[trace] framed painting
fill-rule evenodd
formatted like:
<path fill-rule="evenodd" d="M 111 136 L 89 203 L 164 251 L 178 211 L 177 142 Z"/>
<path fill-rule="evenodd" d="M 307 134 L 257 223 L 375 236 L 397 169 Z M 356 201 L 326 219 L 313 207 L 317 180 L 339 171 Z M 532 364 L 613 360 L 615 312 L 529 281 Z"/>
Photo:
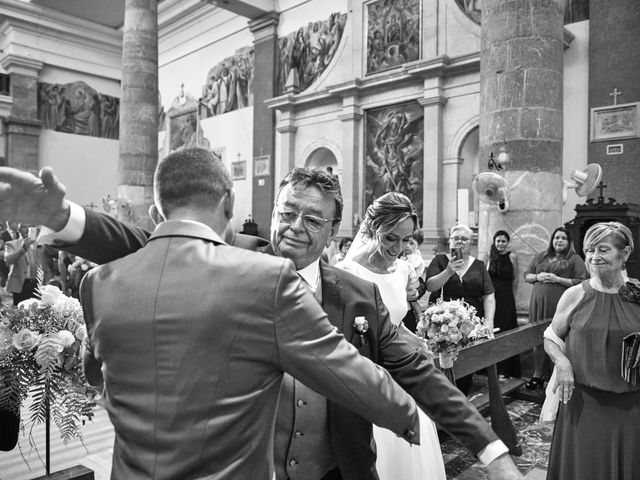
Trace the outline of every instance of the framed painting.
<path fill-rule="evenodd" d="M 392 191 L 405 194 L 413 203 L 418 213 L 419 222 L 422 226 L 423 204 L 424 126 L 423 108 L 416 100 L 415 101 L 372 109 L 365 112 L 365 145 L 364 158 L 365 208 L 377 198 L 385 193 Z"/>
<path fill-rule="evenodd" d="M 372 0 L 364 4 L 364 24 L 366 28 L 366 63 L 365 68 L 366 74 L 372 74 L 395 68 L 405 63 L 411 62 L 419 59 L 421 54 L 422 13 L 420 0 Z"/>
<path fill-rule="evenodd" d="M 196 133 L 198 128 L 197 112 L 195 107 L 193 108 L 183 109 L 173 112 L 169 116 L 169 133 L 170 137 L 169 146 L 169 151 L 172 152 L 181 148 L 187 148 L 194 147 L 198 145 Z"/>
<path fill-rule="evenodd" d="M 270 155 L 264 155 L 262 156 L 254 157 L 254 176 L 257 177 L 266 176 L 270 175 Z"/>
<path fill-rule="evenodd" d="M 231 176 L 232 180 L 241 180 L 246 178 L 246 167 L 247 161 L 237 161 L 231 163 Z"/>
<path fill-rule="evenodd" d="M 607 141 L 616 139 L 633 138 L 640 137 L 640 102 L 631 103 L 601 107 L 591 108 L 591 141 Z"/>

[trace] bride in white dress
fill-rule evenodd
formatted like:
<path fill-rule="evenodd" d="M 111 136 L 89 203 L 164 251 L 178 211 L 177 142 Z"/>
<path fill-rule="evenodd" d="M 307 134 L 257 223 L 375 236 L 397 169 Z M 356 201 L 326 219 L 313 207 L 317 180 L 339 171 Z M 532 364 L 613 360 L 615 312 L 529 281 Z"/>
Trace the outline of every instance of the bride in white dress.
<path fill-rule="evenodd" d="M 409 263 L 398 258 L 417 227 L 417 214 L 411 202 L 406 196 L 391 191 L 375 200 L 368 209 L 357 235 L 343 261 L 335 265 L 373 283 L 378 286 L 383 301 L 389 311 L 391 322 L 398 326 L 410 308 L 407 299 L 407 288 L 415 275 L 413 269 Z M 419 408 L 421 431 L 421 446 L 411 446 L 391 432 L 374 425 L 374 437 L 377 447 L 377 458 L 376 467 L 381 480 L 446 480 L 444 465 L 435 424 Z"/>

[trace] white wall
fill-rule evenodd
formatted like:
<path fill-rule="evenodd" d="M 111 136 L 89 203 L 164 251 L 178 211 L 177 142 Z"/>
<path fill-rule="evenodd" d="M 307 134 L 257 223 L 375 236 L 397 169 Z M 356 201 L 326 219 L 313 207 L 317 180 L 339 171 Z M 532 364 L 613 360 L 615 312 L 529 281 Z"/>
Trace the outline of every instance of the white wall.
<path fill-rule="evenodd" d="M 569 180 L 571 172 L 575 169 L 582 169 L 587 165 L 588 153 L 588 124 L 589 120 L 588 97 L 588 49 L 589 21 L 584 21 L 564 26 L 575 36 L 570 46 L 564 53 L 564 110 L 563 169 L 563 180 Z M 572 220 L 576 215 L 575 206 L 586 201 L 585 197 L 578 197 L 573 189 L 569 189 L 566 203 L 562 209 L 562 223 Z"/>
<path fill-rule="evenodd" d="M 39 159 L 40 167 L 51 166 L 58 177 L 67 189 L 67 197 L 83 206 L 92 203 L 98 206 L 98 210 L 102 212 L 102 197 L 109 194 L 113 197 L 117 196 L 119 144 L 117 140 L 106 139 L 58 132 L 51 130 L 42 130 L 39 140 Z"/>

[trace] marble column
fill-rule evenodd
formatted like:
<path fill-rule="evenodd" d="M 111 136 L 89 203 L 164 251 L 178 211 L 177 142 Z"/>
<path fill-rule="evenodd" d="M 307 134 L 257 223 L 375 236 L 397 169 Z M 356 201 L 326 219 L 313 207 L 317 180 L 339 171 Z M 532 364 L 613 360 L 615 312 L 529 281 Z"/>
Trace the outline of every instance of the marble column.
<path fill-rule="evenodd" d="M 493 233 L 500 228 L 511 233 L 511 250 L 518 254 L 520 269 L 516 276 L 519 282 L 516 301 L 518 310 L 527 310 L 529 290 L 522 280 L 522 272 L 534 254 L 547 246 L 551 232 L 561 224 L 562 196 L 563 82 L 563 0 L 486 0 L 482 5 L 481 51 L 480 159 L 483 164 L 493 151 L 495 157 L 504 150 L 509 156 L 509 162 L 500 173 L 510 184 L 509 211 L 501 214 L 494 206 L 481 205 L 479 223 L 479 256 L 488 251 Z"/>
<path fill-rule="evenodd" d="M 443 204 L 443 186 L 445 165 L 443 165 L 443 109 L 447 102 L 442 86 L 442 81 L 440 77 L 425 79 L 424 84 L 424 97 L 418 100 L 424 111 L 423 203 L 423 230 L 425 241 L 425 249 L 430 250 L 431 246 L 436 247 L 445 235 L 449 226 L 443 224 L 445 206 Z M 454 193 L 451 198 L 457 198 Z"/>
<path fill-rule="evenodd" d="M 249 27 L 254 36 L 254 76 L 256 80 L 254 84 L 253 149 L 253 157 L 269 155 L 269 174 L 257 177 L 253 175 L 253 189 L 252 208 L 253 218 L 258 226 L 258 235 L 265 238 L 269 238 L 269 233 L 275 190 L 280 180 L 275 178 L 275 133 L 276 129 L 275 112 L 263 102 L 274 97 L 276 90 L 276 76 L 278 47 L 277 38 L 277 28 L 280 15 L 276 12 L 270 12 L 265 15 L 249 22 Z"/>
<path fill-rule="evenodd" d="M 123 39 L 122 100 L 120 104 L 120 140 L 119 177 L 118 196 L 123 197 L 132 202 L 136 215 L 128 220 L 149 228 L 154 228 L 147 214 L 148 208 L 153 202 L 153 176 L 158 159 L 158 116 L 158 65 L 157 0 L 126 0 Z"/>
<path fill-rule="evenodd" d="M 343 217 L 340 227 L 339 236 L 354 236 L 356 224 L 361 221 L 364 213 L 363 198 L 364 187 L 363 183 L 363 168 L 360 164 L 361 150 L 360 140 L 361 136 L 361 121 L 363 117 L 363 111 L 359 104 L 359 98 L 354 95 L 348 95 L 343 98 L 342 112 L 338 117 L 342 122 L 343 141 L 342 146 L 343 152 L 343 166 L 342 177 L 344 182 L 341 186 L 344 201 L 343 212 Z"/>
<path fill-rule="evenodd" d="M 10 54 L 3 57 L 1 61 L 3 67 L 11 77 L 11 89 L 12 101 L 10 113 L 6 120 L 5 126 L 6 138 L 6 162 L 7 166 L 23 169 L 36 173 L 39 169 L 39 137 L 42 126 L 42 122 L 38 118 L 38 79 L 43 63 L 29 57 Z"/>

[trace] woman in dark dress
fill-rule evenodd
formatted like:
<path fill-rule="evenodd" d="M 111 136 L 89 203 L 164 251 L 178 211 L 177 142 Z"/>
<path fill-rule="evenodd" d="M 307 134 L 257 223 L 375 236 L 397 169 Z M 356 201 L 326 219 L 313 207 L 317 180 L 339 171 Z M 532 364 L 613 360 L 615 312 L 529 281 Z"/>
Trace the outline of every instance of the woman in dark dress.
<path fill-rule="evenodd" d="M 551 237 L 547 250 L 538 254 L 533 258 L 524 275 L 525 281 L 533 284 L 529 309 L 529 322 L 550 319 L 554 316 L 559 299 L 566 289 L 581 282 L 588 277 L 584 261 L 576 254 L 570 234 L 565 228 L 560 227 L 555 229 Z M 534 375 L 526 385 L 529 390 L 543 389 L 544 385 L 543 375 L 544 377 L 546 355 L 542 346 L 533 348 L 534 366 Z"/>
<path fill-rule="evenodd" d="M 451 250 L 459 249 L 461 257 L 457 259 L 451 255 L 438 254 L 433 258 L 426 271 L 426 283 L 427 289 L 431 294 L 429 299 L 430 303 L 436 302 L 441 295 L 445 301 L 456 299 L 462 299 L 477 310 L 477 315 L 484 318 L 487 324 L 493 329 L 494 314 L 496 306 L 493 284 L 483 262 L 470 255 L 472 232 L 468 226 L 460 224 L 451 228 L 449 243 Z M 467 394 L 470 388 L 472 377 L 470 375 L 457 380 L 456 384 L 463 393 Z"/>
<path fill-rule="evenodd" d="M 619 222 L 597 223 L 587 231 L 584 241 L 586 259 L 592 278 L 570 288 L 561 297 L 550 327 L 545 332 L 544 348 L 556 365 L 556 383 L 553 387 L 561 402 L 559 408 L 550 450 L 547 480 L 609 479 L 624 480 L 637 480 L 640 476 L 640 366 L 635 348 L 640 345 L 640 289 L 637 281 L 625 282 L 624 264 L 633 250 L 632 232 Z M 561 347 L 562 341 L 566 344 L 564 352 Z"/>
<path fill-rule="evenodd" d="M 488 271 L 495 290 L 496 309 L 494 319 L 494 326 L 498 328 L 503 332 L 517 327 L 517 320 L 514 293 L 514 280 L 517 269 L 517 256 L 508 250 L 510 237 L 506 231 L 500 230 L 494 234 L 493 241 L 490 251 L 488 265 Z M 521 377 L 519 356 L 517 355 L 498 363 L 498 373 L 506 377 Z"/>

